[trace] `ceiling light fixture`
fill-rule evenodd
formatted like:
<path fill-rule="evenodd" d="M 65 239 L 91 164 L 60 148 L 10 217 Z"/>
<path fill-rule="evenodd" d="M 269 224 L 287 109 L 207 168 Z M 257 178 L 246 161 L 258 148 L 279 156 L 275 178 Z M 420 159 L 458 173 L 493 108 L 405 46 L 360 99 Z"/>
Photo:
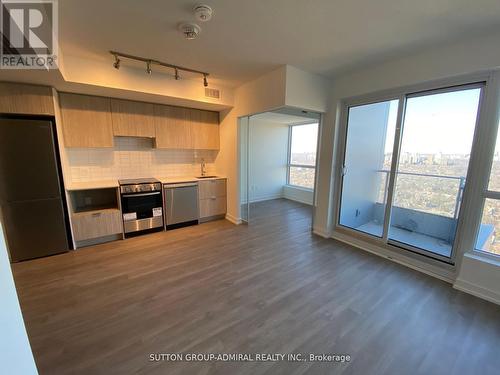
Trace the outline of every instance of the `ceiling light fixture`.
<path fill-rule="evenodd" d="M 203 83 L 206 88 L 208 85 L 207 77 L 209 76 L 209 73 L 176 65 L 167 63 L 160 61 L 152 59 L 127 54 L 115 51 L 109 51 L 115 58 L 113 65 L 116 69 L 119 69 L 120 63 L 122 58 L 138 61 L 146 63 L 146 71 L 149 75 L 153 72 L 151 67 L 153 64 L 169 68 L 174 69 L 174 76 L 177 81 L 181 78 L 179 72 L 180 71 L 188 72 L 190 73 L 199 74 L 203 76 Z"/>
<path fill-rule="evenodd" d="M 116 54 L 114 55 L 115 59 L 115 62 L 113 64 L 114 68 L 118 70 L 120 67 L 120 60 Z"/>
<path fill-rule="evenodd" d="M 194 12 L 195 16 L 198 20 L 202 22 L 206 22 L 210 20 L 212 17 L 213 11 L 211 7 L 207 5 L 203 4 L 199 4 L 194 7 Z"/>

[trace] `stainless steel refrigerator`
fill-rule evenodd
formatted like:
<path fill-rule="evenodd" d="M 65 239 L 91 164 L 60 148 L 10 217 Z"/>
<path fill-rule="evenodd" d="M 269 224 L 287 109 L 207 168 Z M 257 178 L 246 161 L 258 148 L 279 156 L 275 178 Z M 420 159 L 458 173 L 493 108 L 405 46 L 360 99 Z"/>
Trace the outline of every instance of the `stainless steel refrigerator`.
<path fill-rule="evenodd" d="M 66 206 L 63 194 L 63 189 L 54 123 L 49 120 L 10 118 L 1 117 L 0 123 L 0 220 L 2 221 L 11 261 L 15 262 L 64 252 L 69 249 L 69 224 L 66 213 Z"/>

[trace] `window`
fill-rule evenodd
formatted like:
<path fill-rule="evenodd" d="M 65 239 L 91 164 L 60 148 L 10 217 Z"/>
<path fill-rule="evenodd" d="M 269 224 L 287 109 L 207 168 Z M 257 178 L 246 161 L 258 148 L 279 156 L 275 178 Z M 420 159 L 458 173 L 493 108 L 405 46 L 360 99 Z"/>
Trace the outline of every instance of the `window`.
<path fill-rule="evenodd" d="M 486 191 L 481 223 L 476 240 L 475 249 L 498 255 L 500 255 L 500 170 L 500 137 L 497 136 L 496 144 L 493 158 L 487 191 Z"/>
<path fill-rule="evenodd" d="M 291 185 L 309 189 L 314 189 L 315 176 L 316 154 L 318 130 L 318 123 L 310 123 L 312 124 L 296 125 L 290 126 L 289 135 L 288 175 L 288 184 Z"/>
<path fill-rule="evenodd" d="M 479 83 L 408 94 L 389 100 L 347 107 L 346 137 L 343 163 L 338 225 L 380 238 L 385 243 L 447 261 L 452 258 L 462 199 L 466 184 L 466 179 L 479 107 L 479 101 L 484 85 Z M 490 223 L 494 220 L 500 231 L 500 181 L 498 181 L 498 210 L 486 210 Z M 491 228 L 481 225 L 481 234 L 493 232 Z M 500 180 L 500 163 L 497 168 Z"/>

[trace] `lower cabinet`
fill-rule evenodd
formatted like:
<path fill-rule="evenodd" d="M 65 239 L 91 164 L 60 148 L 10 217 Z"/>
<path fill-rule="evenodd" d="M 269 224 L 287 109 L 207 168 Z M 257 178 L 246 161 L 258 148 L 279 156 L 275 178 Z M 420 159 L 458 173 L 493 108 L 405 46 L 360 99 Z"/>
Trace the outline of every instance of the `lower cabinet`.
<path fill-rule="evenodd" d="M 119 209 L 106 209 L 104 210 L 74 213 L 71 218 L 74 238 L 76 242 L 85 241 L 94 239 L 123 233 L 123 227 L 121 213 Z"/>
<path fill-rule="evenodd" d="M 211 180 L 199 181 L 199 200 L 200 220 L 207 219 L 213 217 L 221 216 L 226 214 L 227 206 L 226 179 L 213 179 Z"/>
<path fill-rule="evenodd" d="M 224 215 L 226 212 L 226 197 L 212 197 L 214 198 L 204 199 L 200 200 L 199 204 L 200 214 L 200 219 L 216 216 Z"/>

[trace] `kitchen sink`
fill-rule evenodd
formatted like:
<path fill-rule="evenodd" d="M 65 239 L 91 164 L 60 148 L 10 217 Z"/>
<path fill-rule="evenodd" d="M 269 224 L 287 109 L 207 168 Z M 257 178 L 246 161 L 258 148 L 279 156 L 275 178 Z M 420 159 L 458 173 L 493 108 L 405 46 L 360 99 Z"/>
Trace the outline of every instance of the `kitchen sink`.
<path fill-rule="evenodd" d="M 197 176 L 198 179 L 206 179 L 211 178 L 215 178 L 218 176 L 212 175 L 208 176 Z"/>

